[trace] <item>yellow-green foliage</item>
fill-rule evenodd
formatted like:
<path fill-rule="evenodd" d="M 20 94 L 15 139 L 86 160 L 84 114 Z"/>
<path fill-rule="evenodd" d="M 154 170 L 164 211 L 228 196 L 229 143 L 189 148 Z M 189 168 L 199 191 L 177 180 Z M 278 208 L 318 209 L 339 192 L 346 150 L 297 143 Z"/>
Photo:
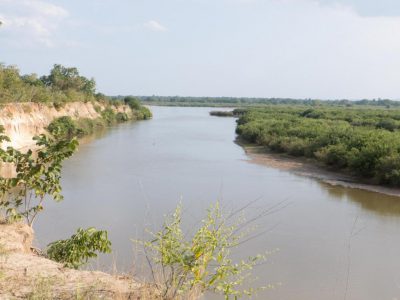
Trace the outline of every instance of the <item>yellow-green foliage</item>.
<path fill-rule="evenodd" d="M 160 231 L 152 234 L 152 241 L 134 241 L 144 245 L 147 258 L 150 263 L 153 278 L 162 295 L 163 299 L 184 299 L 194 293 L 202 293 L 206 291 L 212 291 L 224 295 L 225 299 L 236 298 L 254 293 L 257 289 L 251 288 L 245 289 L 241 287 L 246 281 L 251 280 L 251 269 L 260 261 L 266 258 L 260 254 L 235 263 L 232 258 L 232 250 L 244 240 L 246 233 L 240 230 L 245 224 L 244 219 L 232 220 L 232 216 L 224 216 L 221 211 L 219 203 L 209 208 L 206 218 L 202 222 L 200 228 L 190 237 L 185 236 L 181 228 L 182 218 L 182 206 L 178 206 L 172 215 L 168 217 Z"/>

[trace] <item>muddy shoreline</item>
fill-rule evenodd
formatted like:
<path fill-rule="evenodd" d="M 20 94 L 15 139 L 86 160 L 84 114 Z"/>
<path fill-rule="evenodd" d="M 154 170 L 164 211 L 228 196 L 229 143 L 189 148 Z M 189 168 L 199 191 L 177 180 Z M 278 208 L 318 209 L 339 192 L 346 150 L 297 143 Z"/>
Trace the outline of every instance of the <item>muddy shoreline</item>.
<path fill-rule="evenodd" d="M 371 184 L 364 182 L 360 178 L 336 171 L 328 170 L 317 162 L 311 159 L 294 157 L 288 155 L 266 151 L 264 147 L 261 146 L 247 145 L 237 141 L 238 144 L 243 147 L 247 156 L 251 158 L 249 162 L 274 168 L 289 172 L 301 176 L 309 177 L 334 186 L 341 186 L 346 188 L 359 189 L 392 196 L 400 197 L 400 188 L 395 188 Z"/>

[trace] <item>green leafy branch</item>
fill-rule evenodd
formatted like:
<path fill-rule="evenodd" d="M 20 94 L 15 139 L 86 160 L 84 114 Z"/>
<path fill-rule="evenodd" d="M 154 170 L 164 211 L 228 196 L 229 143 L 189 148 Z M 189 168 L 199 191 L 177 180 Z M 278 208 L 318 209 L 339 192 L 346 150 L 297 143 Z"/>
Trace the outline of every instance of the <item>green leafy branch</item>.
<path fill-rule="evenodd" d="M 89 259 L 97 257 L 97 252 L 106 253 L 111 253 L 111 243 L 108 239 L 107 231 L 97 230 L 91 226 L 90 228 L 86 229 L 79 228 L 76 233 L 69 238 L 70 239 L 56 241 L 49 244 L 47 248 L 47 256 L 52 260 L 63 263 L 67 267 L 77 269 L 81 266 L 87 263 Z"/>
<path fill-rule="evenodd" d="M 256 255 L 235 263 L 232 258 L 232 250 L 240 244 L 244 237 L 248 236 L 249 232 L 241 228 L 246 222 L 243 218 L 239 218 L 232 223 L 231 219 L 232 215 L 226 216 L 222 214 L 219 202 L 209 208 L 206 218 L 202 220 L 200 228 L 195 232 L 191 238 L 186 238 L 181 228 L 182 218 L 182 206 L 178 205 L 174 213 L 167 218 L 161 230 L 151 234 L 153 238 L 149 241 L 133 241 L 144 246 L 144 253 L 152 273 L 153 279 L 163 299 L 172 299 L 183 298 L 189 295 L 200 294 L 206 291 L 212 291 L 224 295 L 226 300 L 232 297 L 236 299 L 245 295 L 250 295 L 265 287 L 243 289 L 242 284 L 253 280 L 251 273 L 251 269 L 266 259 L 266 255 Z"/>
<path fill-rule="evenodd" d="M 62 162 L 74 154 L 78 146 L 78 142 L 76 138 L 62 140 L 58 140 L 44 134 L 33 137 L 38 148 L 34 153 L 30 148 L 27 152 L 23 152 L 12 147 L 7 147 L 7 150 L 0 149 L 0 161 L 4 164 L 11 164 L 15 172 L 13 176 L 6 178 L 0 176 L 0 209 L 3 213 L 5 218 L 10 221 L 16 220 L 25 219 L 28 225 L 32 226 L 39 212 L 43 210 L 43 203 L 47 195 L 56 201 L 60 201 L 64 198 L 61 193 L 62 189 L 60 185 Z M 3 128 L 0 128 L 0 142 L 9 141 L 9 138 L 3 135 Z"/>

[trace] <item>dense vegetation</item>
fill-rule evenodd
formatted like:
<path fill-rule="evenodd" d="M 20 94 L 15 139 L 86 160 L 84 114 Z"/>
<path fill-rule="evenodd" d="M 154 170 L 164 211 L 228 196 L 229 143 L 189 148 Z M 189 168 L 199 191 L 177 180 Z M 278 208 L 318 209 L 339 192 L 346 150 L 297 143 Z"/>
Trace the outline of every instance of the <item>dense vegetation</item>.
<path fill-rule="evenodd" d="M 95 100 L 106 100 L 106 97 L 100 93 L 96 93 L 96 84 L 94 79 L 89 79 L 79 74 L 77 68 L 69 68 L 55 63 L 49 75 L 40 77 L 36 74 L 21 75 L 16 66 L 6 66 L 0 63 L 0 103 L 19 102 L 64 103 L 74 101 L 81 101 L 85 102 Z"/>
<path fill-rule="evenodd" d="M 78 69 L 74 67 L 65 67 L 56 63 L 51 70 L 49 75 L 38 77 L 38 74 L 21 75 L 16 66 L 6 66 L 0 63 L 0 103 L 27 102 L 48 103 L 58 109 L 62 108 L 67 102 L 81 102 L 96 101 L 101 103 L 107 107 L 102 112 L 100 106 L 95 106 L 102 117 L 100 121 L 104 121 L 108 125 L 118 122 L 126 121 L 129 119 L 127 115 L 120 112 L 116 113 L 112 106 L 117 107 L 123 104 L 127 104 L 133 110 L 133 118 L 139 120 L 152 118 L 150 110 L 143 106 L 138 99 L 130 96 L 112 101 L 110 98 L 101 93 L 96 93 L 96 84 L 94 79 L 89 79 L 80 75 Z M 80 135 L 93 132 L 93 129 L 99 126 L 103 126 L 102 122 L 95 122 L 85 119 L 78 122 L 77 131 L 73 133 L 73 128 L 69 128 L 69 134 L 73 134 Z M 75 121 L 63 119 L 57 122 L 69 121 L 70 125 Z"/>
<path fill-rule="evenodd" d="M 61 138 L 81 137 L 87 135 L 93 134 L 97 130 L 106 128 L 107 126 L 128 121 L 132 119 L 137 120 L 141 120 L 150 119 L 152 116 L 151 111 L 146 107 L 142 106 L 136 98 L 130 97 L 126 97 L 125 103 L 132 109 L 132 115 L 129 115 L 123 112 L 116 112 L 115 107 L 122 104 L 121 102 L 112 102 L 113 105 L 107 105 L 105 109 L 101 110 L 100 106 L 95 106 L 101 116 L 97 119 L 83 118 L 74 119 L 69 116 L 63 116 L 55 119 L 48 125 L 47 130 L 54 136 Z M 130 105 L 129 100 L 134 101 L 135 105 Z"/>
<path fill-rule="evenodd" d="M 317 106 L 322 105 L 351 107 L 352 106 L 362 106 L 387 107 L 400 107 L 400 102 L 386 99 L 381 99 L 369 100 L 365 99 L 356 101 L 351 101 L 346 99 L 336 100 L 332 100 L 306 99 L 276 98 L 256 98 L 234 97 L 190 97 L 168 96 L 139 96 L 138 99 L 144 103 L 149 104 L 175 106 L 228 106 L 232 107 L 245 106 L 285 105 L 294 105 Z M 116 96 L 115 99 L 121 98 L 123 96 Z"/>
<path fill-rule="evenodd" d="M 375 183 L 400 186 L 400 109 L 393 109 L 362 107 L 357 108 L 351 107 L 337 107 L 323 106 L 310 108 L 305 106 L 285 106 L 281 105 L 249 109 L 238 121 L 237 132 L 243 140 L 263 146 L 273 151 L 287 153 L 294 156 L 301 156 L 313 158 L 331 167 L 348 171 L 358 176 L 366 178 Z"/>
<path fill-rule="evenodd" d="M 97 119 L 83 118 L 77 119 L 73 119 L 69 116 L 64 116 L 55 119 L 50 123 L 47 129 L 51 134 L 60 138 L 70 138 L 75 136 L 77 137 L 81 137 L 86 135 L 93 134 L 96 130 L 105 128 L 107 124 L 105 120 L 101 118 Z"/>

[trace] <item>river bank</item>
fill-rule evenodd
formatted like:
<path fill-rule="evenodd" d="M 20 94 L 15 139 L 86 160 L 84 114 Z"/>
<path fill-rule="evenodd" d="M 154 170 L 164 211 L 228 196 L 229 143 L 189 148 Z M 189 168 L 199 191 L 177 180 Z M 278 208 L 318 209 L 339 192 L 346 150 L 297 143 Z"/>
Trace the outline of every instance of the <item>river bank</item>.
<path fill-rule="evenodd" d="M 37 254 L 33 251 L 32 244 L 34 237 L 33 229 L 24 224 L 17 223 L 15 224 L 0 224 L 0 299 L 121 299 L 157 299 L 157 296 L 150 286 L 136 281 L 131 276 L 117 275 L 114 276 L 103 272 L 93 271 L 82 271 L 66 268 L 62 264 L 57 263 Z"/>
<path fill-rule="evenodd" d="M 347 188 L 359 189 L 391 196 L 400 197 L 400 188 L 395 188 L 376 185 L 363 182 L 362 179 L 354 176 L 337 171 L 327 170 L 326 167 L 319 164 L 314 160 L 301 157 L 295 157 L 283 154 L 266 151 L 264 147 L 245 144 L 239 141 L 236 142 L 243 147 L 247 155 L 251 159 L 250 162 L 290 172 L 302 176 L 313 178 L 334 186 L 339 186 Z"/>
<path fill-rule="evenodd" d="M 137 281 L 133 276 L 121 274 L 111 275 L 103 272 L 93 271 L 81 271 L 67 268 L 60 264 L 48 259 L 32 246 L 34 235 L 32 228 L 22 223 L 5 224 L 0 222 L 0 299 L 142 299 L 157 299 L 154 289 L 148 285 Z M 46 132 L 50 125 L 56 120 L 68 121 L 57 125 L 62 131 L 64 126 L 76 126 L 76 130 L 81 130 L 80 125 L 102 124 L 92 130 L 93 134 L 109 125 L 119 122 L 138 119 L 137 111 L 124 104 L 115 105 L 107 103 L 93 102 L 70 102 L 59 108 L 52 104 L 28 103 L 11 103 L 2 106 L 0 110 L 0 124 L 4 129 L 4 133 L 10 138 L 10 142 L 4 143 L 3 147 L 11 146 L 22 151 L 35 148 L 33 137 Z M 13 176 L 15 170 L 12 165 L 6 164 L 0 166 L 1 177 Z M 83 134 L 81 140 L 84 144 L 93 139 L 93 136 Z M 123 120 L 119 121 L 118 116 L 124 116 Z"/>
<path fill-rule="evenodd" d="M 0 109 L 0 123 L 4 128 L 5 133 L 12 141 L 8 143 L 4 143 L 3 147 L 10 146 L 20 150 L 26 149 L 35 146 L 35 141 L 32 140 L 32 137 L 46 132 L 46 128 L 54 119 L 65 116 L 70 117 L 75 120 L 82 119 L 87 119 L 94 120 L 102 117 L 102 112 L 109 108 L 116 113 L 121 113 L 125 114 L 131 119 L 134 112 L 126 105 L 115 106 L 97 102 L 69 102 L 60 107 L 51 104 L 37 103 L 11 103 L 3 105 Z"/>
<path fill-rule="evenodd" d="M 79 227 L 86 228 L 90 226 L 108 231 L 113 251 L 112 255 L 101 255 L 93 266 L 106 272 L 114 263 L 119 271 L 139 277 L 144 274 L 141 270 L 145 267 L 133 253 L 131 239 L 151 240 L 145 229 L 156 231 L 163 225 L 165 214 L 174 210 L 179 200 L 185 206 L 185 232 L 190 232 L 202 218 L 202 214 L 217 198 L 228 211 L 243 207 L 258 199 L 247 211 L 247 220 L 258 214 L 262 209 L 273 207 L 282 202 L 289 204 L 285 208 L 269 215 L 259 223 L 260 232 L 268 229 L 268 233 L 250 241 L 236 252 L 239 258 L 280 248 L 280 251 L 268 257 L 269 262 L 254 269 L 255 275 L 261 279 L 260 283 L 283 283 L 274 290 L 260 291 L 258 298 L 279 300 L 294 299 L 342 299 L 347 280 L 348 239 L 357 217 L 355 232 L 364 229 L 351 241 L 351 271 L 348 281 L 349 299 L 394 299 L 398 293 L 397 281 L 399 277 L 400 263 L 396 258 L 400 250 L 399 234 L 400 224 L 400 198 L 361 190 L 328 185 L 316 180 L 250 162 L 242 147 L 234 143 L 236 119 L 209 117 L 210 108 L 188 108 L 152 107 L 154 118 L 148 122 L 128 122 L 111 128 L 104 136 L 89 143 L 82 143 L 78 152 L 64 163 L 62 184 L 65 200 L 59 203 L 49 202 L 35 224 L 36 245 L 42 248 L 53 241 L 68 237 Z M 216 299 L 208 295 L 203 298 L 209 300 Z"/>

